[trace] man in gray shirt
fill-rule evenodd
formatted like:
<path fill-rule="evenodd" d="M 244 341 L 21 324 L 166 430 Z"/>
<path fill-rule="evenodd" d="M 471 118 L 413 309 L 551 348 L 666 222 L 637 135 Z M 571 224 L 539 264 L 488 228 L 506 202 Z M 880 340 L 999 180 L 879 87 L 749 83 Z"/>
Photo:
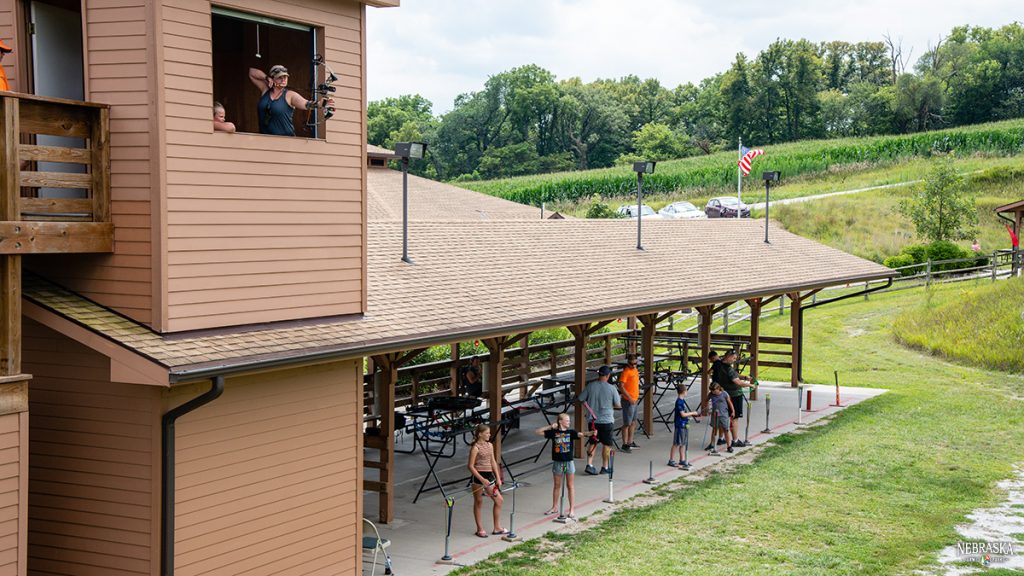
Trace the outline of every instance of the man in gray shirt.
<path fill-rule="evenodd" d="M 598 372 L 599 376 L 598 380 L 589 383 L 577 399 L 585 405 L 588 417 L 593 423 L 597 432 L 597 440 L 602 446 L 602 463 L 601 474 L 610 473 L 609 461 L 611 449 L 614 445 L 613 432 L 615 411 L 621 409 L 619 402 L 620 395 L 615 387 L 608 382 L 611 371 L 610 366 L 602 366 Z M 596 445 L 592 437 L 588 444 L 586 473 L 592 475 L 598 474 L 593 465 L 593 461 Z"/>

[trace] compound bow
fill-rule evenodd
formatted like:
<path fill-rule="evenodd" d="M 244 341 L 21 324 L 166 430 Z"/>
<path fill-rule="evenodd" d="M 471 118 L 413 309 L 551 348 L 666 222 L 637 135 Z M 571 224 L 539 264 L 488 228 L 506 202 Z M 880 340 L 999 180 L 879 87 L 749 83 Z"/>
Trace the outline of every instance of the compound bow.
<path fill-rule="evenodd" d="M 333 84 L 339 79 L 327 63 L 322 54 L 315 54 L 312 61 L 313 65 L 324 68 L 325 78 L 323 82 L 318 82 L 315 71 L 312 77 L 311 95 L 307 112 L 306 127 L 315 137 L 319 119 L 317 110 L 323 108 L 323 120 L 331 119 L 335 112 L 334 105 L 328 106 L 328 100 L 337 89 Z"/>

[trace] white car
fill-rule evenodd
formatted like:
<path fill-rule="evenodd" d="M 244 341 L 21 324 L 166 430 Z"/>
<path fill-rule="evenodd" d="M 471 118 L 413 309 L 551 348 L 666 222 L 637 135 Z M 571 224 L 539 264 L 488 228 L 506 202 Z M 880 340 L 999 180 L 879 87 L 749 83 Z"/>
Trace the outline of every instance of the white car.
<path fill-rule="evenodd" d="M 680 201 L 667 205 L 657 212 L 665 219 L 706 219 L 707 215 L 691 203 L 683 201 Z"/>
<path fill-rule="evenodd" d="M 617 209 L 617 213 L 621 216 L 627 218 L 637 218 L 637 207 L 636 203 L 631 205 L 622 205 Z M 645 219 L 663 219 L 664 217 L 656 212 L 649 205 L 641 205 L 640 210 L 640 215 Z"/>

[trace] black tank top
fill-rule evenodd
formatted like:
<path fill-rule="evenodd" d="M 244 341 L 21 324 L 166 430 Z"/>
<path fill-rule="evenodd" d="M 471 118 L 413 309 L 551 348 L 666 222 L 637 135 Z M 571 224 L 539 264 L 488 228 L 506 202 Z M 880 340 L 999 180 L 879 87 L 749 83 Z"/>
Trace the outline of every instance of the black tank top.
<path fill-rule="evenodd" d="M 293 117 L 293 108 L 287 103 L 287 87 L 276 100 L 271 98 L 271 89 L 264 92 L 258 103 L 259 133 L 266 134 L 288 136 L 295 136 Z"/>

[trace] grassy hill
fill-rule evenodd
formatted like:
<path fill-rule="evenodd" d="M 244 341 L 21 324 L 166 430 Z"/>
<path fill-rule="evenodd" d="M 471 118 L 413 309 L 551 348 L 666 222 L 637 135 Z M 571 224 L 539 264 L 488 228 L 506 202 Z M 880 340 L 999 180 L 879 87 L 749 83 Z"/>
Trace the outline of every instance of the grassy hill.
<path fill-rule="evenodd" d="M 755 161 L 754 173 L 759 174 L 763 170 L 780 170 L 786 180 L 801 175 L 825 172 L 838 166 L 857 165 L 866 168 L 874 164 L 915 157 L 926 157 L 938 152 L 965 155 L 976 153 L 1010 155 L 1024 151 L 1024 120 L 1013 120 L 916 134 L 809 141 L 763 147 L 767 154 Z M 636 175 L 626 166 L 594 170 L 556 173 L 486 181 L 459 183 L 464 187 L 522 203 L 538 206 L 542 203 L 573 201 L 589 198 L 596 194 L 606 197 L 626 196 L 636 189 Z M 734 189 L 736 178 L 736 152 L 728 151 L 705 156 L 660 162 L 655 174 L 645 177 L 645 190 L 650 193 L 669 193 L 687 190 L 722 191 Z"/>
<path fill-rule="evenodd" d="M 1024 277 L 983 286 L 944 292 L 921 300 L 898 317 L 893 326 L 895 335 L 901 343 L 961 362 L 993 369 L 1024 373 Z"/>
<path fill-rule="evenodd" d="M 916 237 L 912 223 L 896 211 L 900 202 L 914 191 L 917 185 L 864 192 L 775 207 L 771 208 L 771 217 L 789 231 L 861 257 L 878 262 L 898 253 L 906 245 L 925 242 Z M 978 239 L 984 252 L 989 253 L 995 249 L 1009 248 L 1009 237 L 1001 221 L 994 215 L 993 208 L 1024 197 L 1024 171 L 1005 162 L 967 176 L 968 189 L 974 194 L 978 213 Z M 965 248 L 969 247 L 971 240 L 959 242 Z"/>

